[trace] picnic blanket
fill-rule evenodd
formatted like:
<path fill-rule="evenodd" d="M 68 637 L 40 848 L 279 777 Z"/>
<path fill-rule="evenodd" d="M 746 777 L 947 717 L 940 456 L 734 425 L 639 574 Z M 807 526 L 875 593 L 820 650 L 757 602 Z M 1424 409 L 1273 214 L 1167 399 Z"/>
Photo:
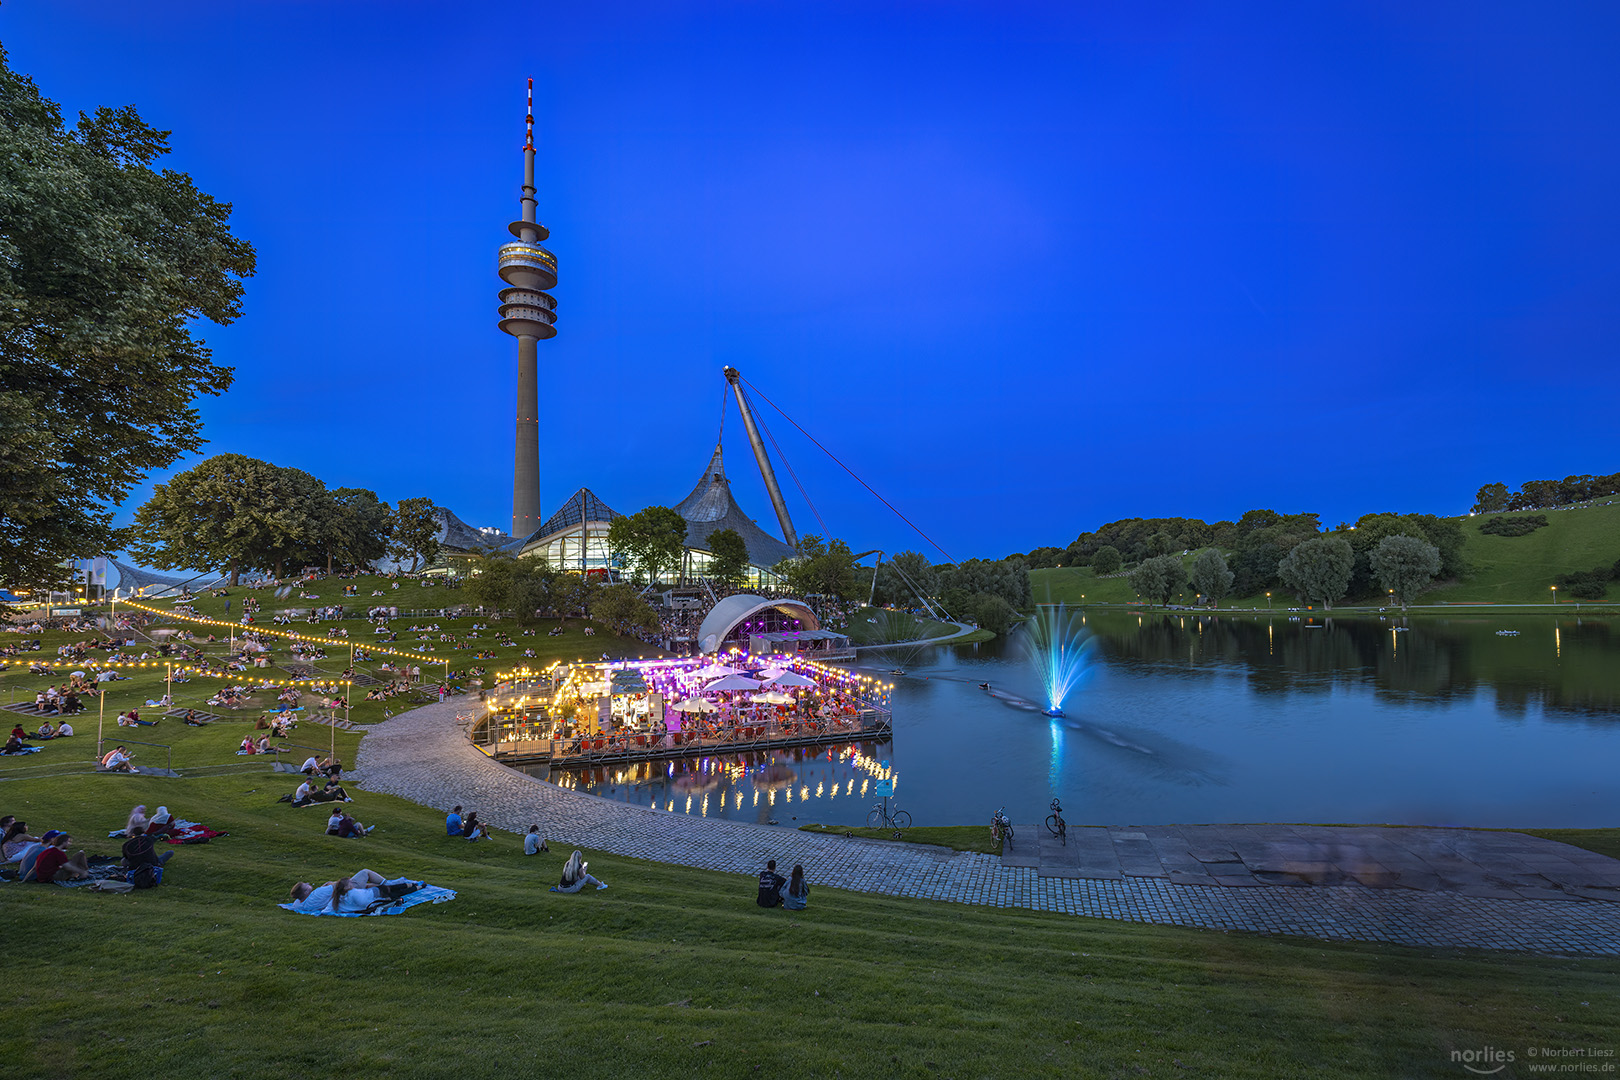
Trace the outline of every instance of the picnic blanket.
<path fill-rule="evenodd" d="M 15 756 L 25 754 L 36 753 L 42 751 L 43 747 L 31 746 L 26 746 L 13 751 L 0 751 L 0 754 L 5 754 L 9 756 Z"/>
<path fill-rule="evenodd" d="M 295 913 L 318 916 L 357 917 L 377 915 L 397 915 L 411 907 L 426 903 L 440 904 L 451 900 L 457 895 L 454 890 L 424 884 L 422 888 L 385 904 L 380 904 L 364 912 L 335 912 L 328 910 L 313 912 L 299 911 L 294 903 L 283 903 L 276 906 Z"/>
<path fill-rule="evenodd" d="M 156 839 L 163 839 L 172 844 L 192 844 L 205 843 L 215 837 L 228 835 L 227 832 L 213 830 L 199 823 L 185 820 L 178 820 L 173 823 L 173 832 Z M 127 838 L 127 833 L 123 828 L 108 833 L 108 838 Z"/>

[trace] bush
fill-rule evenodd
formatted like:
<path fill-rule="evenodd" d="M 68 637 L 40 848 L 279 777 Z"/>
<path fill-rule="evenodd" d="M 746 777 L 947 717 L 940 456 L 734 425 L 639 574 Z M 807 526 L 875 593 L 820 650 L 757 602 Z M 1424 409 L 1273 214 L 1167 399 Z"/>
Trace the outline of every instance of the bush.
<path fill-rule="evenodd" d="M 1606 595 L 1608 582 L 1620 576 L 1620 560 L 1610 567 L 1598 566 L 1591 570 L 1562 575 L 1557 580 L 1557 589 L 1566 595 L 1577 599 L 1600 600 Z"/>
<path fill-rule="evenodd" d="M 1545 515 L 1537 514 L 1517 517 L 1493 516 L 1480 525 L 1479 530 L 1482 534 L 1515 537 L 1527 535 L 1548 524 Z"/>

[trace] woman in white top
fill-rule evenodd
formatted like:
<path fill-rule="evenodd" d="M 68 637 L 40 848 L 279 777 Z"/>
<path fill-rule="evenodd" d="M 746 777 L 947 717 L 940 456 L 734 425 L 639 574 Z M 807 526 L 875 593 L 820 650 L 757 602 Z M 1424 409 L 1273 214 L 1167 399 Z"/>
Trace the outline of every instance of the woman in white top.
<path fill-rule="evenodd" d="M 362 912 L 382 897 L 380 886 L 387 880 L 375 872 L 363 869 L 352 877 L 344 878 L 334 883 L 331 899 L 331 909 L 335 912 Z"/>

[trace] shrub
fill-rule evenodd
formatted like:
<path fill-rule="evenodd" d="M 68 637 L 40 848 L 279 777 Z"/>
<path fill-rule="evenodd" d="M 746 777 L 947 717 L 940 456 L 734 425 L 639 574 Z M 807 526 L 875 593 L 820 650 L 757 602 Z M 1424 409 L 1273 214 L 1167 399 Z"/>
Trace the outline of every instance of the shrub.
<path fill-rule="evenodd" d="M 1515 517 L 1493 516 L 1480 525 L 1480 532 L 1489 535 L 1497 535 L 1505 537 L 1516 537 L 1526 535 L 1548 525 L 1545 515 L 1537 514 Z"/>

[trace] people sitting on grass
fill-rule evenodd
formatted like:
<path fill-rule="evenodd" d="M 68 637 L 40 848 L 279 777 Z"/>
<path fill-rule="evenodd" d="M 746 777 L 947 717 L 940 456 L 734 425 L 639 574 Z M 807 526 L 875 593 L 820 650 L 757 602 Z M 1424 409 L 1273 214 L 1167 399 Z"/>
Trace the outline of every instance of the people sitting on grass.
<path fill-rule="evenodd" d="M 54 738 L 63 738 L 74 736 L 74 731 L 70 723 L 64 720 L 57 728 Z"/>
<path fill-rule="evenodd" d="M 207 721 L 199 717 L 195 710 L 188 709 L 182 717 L 183 723 L 188 726 L 206 726 Z"/>
<path fill-rule="evenodd" d="M 254 755 L 259 752 L 256 744 L 250 734 L 243 739 L 238 752 L 239 754 Z"/>
<path fill-rule="evenodd" d="M 145 804 L 137 804 L 133 808 L 127 818 L 124 833 L 126 837 L 135 835 L 136 828 L 144 828 L 148 823 Z"/>
<path fill-rule="evenodd" d="M 32 865 L 23 868 L 20 880 L 26 882 L 31 881 L 44 884 L 60 881 L 81 880 L 90 876 L 87 855 L 82 849 L 70 855 L 68 850 L 73 838 L 68 833 L 51 830 L 42 838 L 42 846 L 34 857 Z"/>
<path fill-rule="evenodd" d="M 314 777 L 319 771 L 319 760 L 313 755 L 307 758 L 300 768 L 300 772 L 308 776 Z"/>
<path fill-rule="evenodd" d="M 30 846 L 41 842 L 40 838 L 28 833 L 27 822 L 13 819 L 6 826 L 3 840 L 0 840 L 0 861 L 9 862 L 18 861 Z"/>
<path fill-rule="evenodd" d="M 489 834 L 486 826 L 478 820 L 477 811 L 471 811 L 466 817 L 463 823 L 461 835 L 469 841 L 476 841 L 482 839 L 489 839 Z"/>
<path fill-rule="evenodd" d="M 368 827 L 359 822 L 339 808 L 334 807 L 327 823 L 326 834 L 342 838 L 356 838 L 365 836 L 374 829 L 375 825 Z"/>
<path fill-rule="evenodd" d="M 122 848 L 124 866 L 128 873 L 128 880 L 138 888 L 152 887 L 161 883 L 164 867 L 173 854 L 172 849 L 159 854 L 156 850 L 155 838 L 146 834 L 144 825 L 136 826 Z"/>
<path fill-rule="evenodd" d="M 802 865 L 795 864 L 788 882 L 781 891 L 782 906 L 788 910 L 806 910 L 810 887 L 806 882 Z"/>
<path fill-rule="evenodd" d="M 524 843 L 524 855 L 533 855 L 549 852 L 549 847 L 545 839 L 541 836 L 538 824 L 532 824 L 525 836 Z"/>
<path fill-rule="evenodd" d="M 21 724 L 17 724 L 10 733 L 10 739 L 21 741 L 31 737 L 24 729 Z"/>
<path fill-rule="evenodd" d="M 594 884 L 598 890 L 605 889 L 607 885 L 588 873 L 588 863 L 583 860 L 582 851 L 575 850 L 564 865 L 559 885 L 551 887 L 550 891 L 565 893 L 577 893 L 589 884 Z"/>
<path fill-rule="evenodd" d="M 172 815 L 166 806 L 160 805 L 155 813 L 151 815 L 146 827 L 146 833 L 156 839 L 164 838 L 175 832 L 175 823 Z"/>
<path fill-rule="evenodd" d="M 49 720 L 41 722 L 38 731 L 31 737 L 41 740 L 49 740 L 55 736 L 55 730 Z"/>
<path fill-rule="evenodd" d="M 463 824 L 461 813 L 462 809 L 461 805 L 455 805 L 446 817 L 446 831 L 448 836 L 461 836 Z"/>
<path fill-rule="evenodd" d="M 133 772 L 131 756 L 124 746 L 120 745 L 107 752 L 101 759 L 101 766 L 104 771 Z"/>
<path fill-rule="evenodd" d="M 18 754 L 27 752 L 33 748 L 30 745 L 24 742 L 16 734 L 9 737 L 0 753 L 7 754 Z"/>
<path fill-rule="evenodd" d="M 777 907 L 782 901 L 781 891 L 788 880 L 777 873 L 775 859 L 768 861 L 766 869 L 759 874 L 757 904 L 764 908 Z"/>
<path fill-rule="evenodd" d="M 330 756 L 320 761 L 319 770 L 332 780 L 340 780 L 343 769 L 341 759 Z"/>

